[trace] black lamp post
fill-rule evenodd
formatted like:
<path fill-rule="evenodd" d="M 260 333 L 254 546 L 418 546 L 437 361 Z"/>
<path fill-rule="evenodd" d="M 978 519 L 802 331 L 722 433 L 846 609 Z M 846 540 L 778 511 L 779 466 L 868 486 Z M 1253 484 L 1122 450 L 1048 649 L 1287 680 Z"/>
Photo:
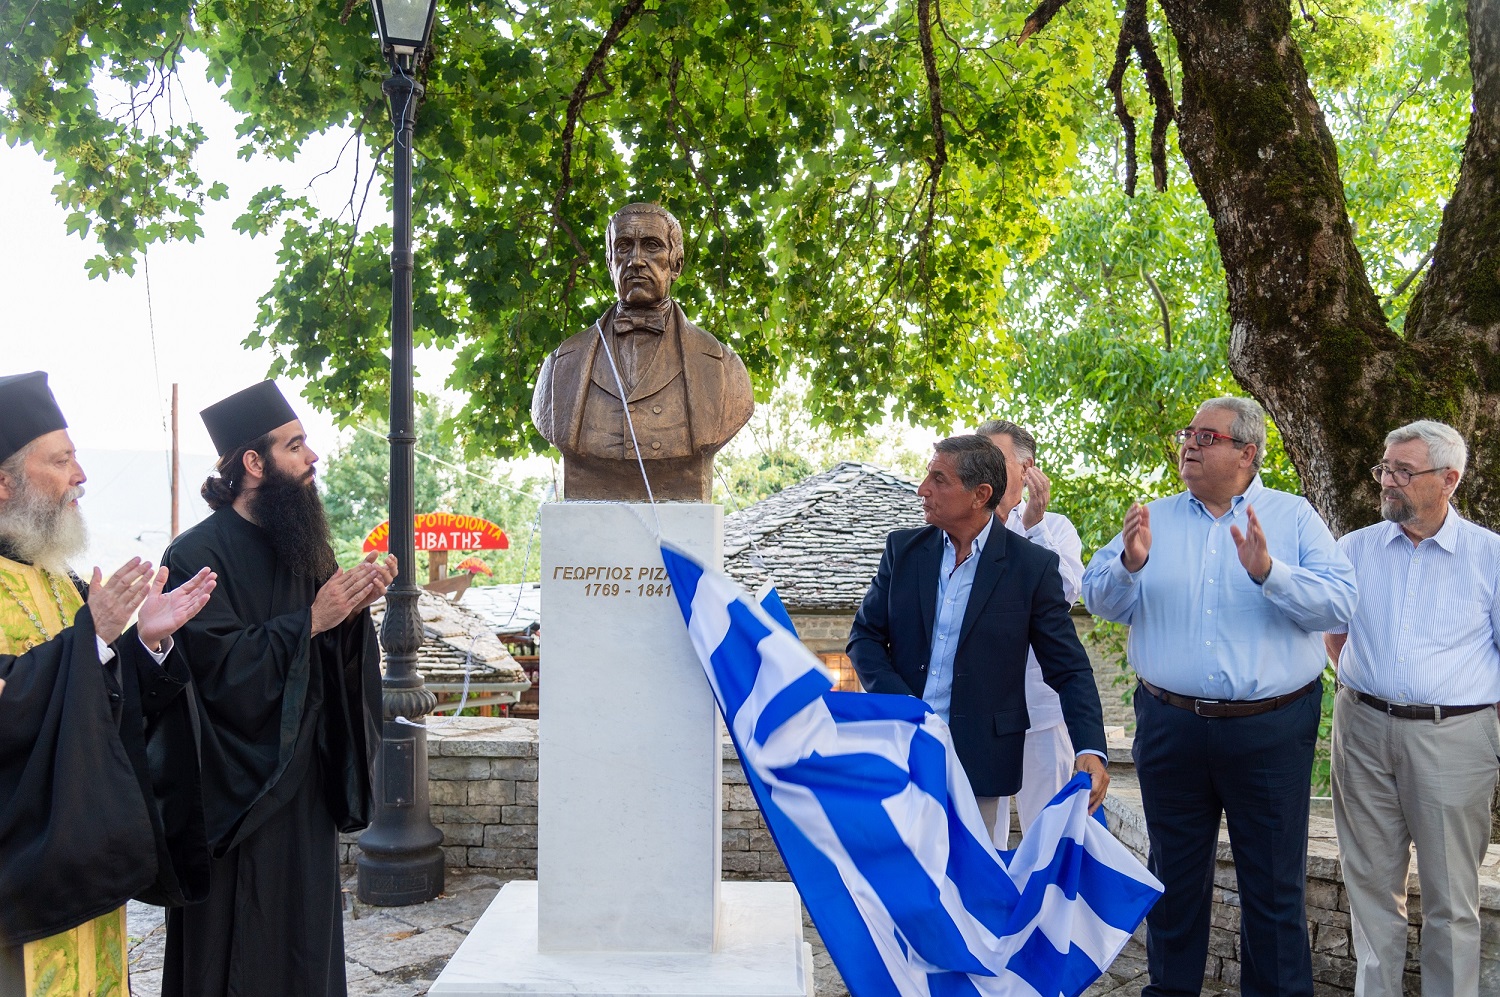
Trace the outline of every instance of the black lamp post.
<path fill-rule="evenodd" d="M 431 31 L 437 0 L 372 0 L 382 47 L 392 74 L 383 82 L 395 131 L 394 152 L 392 276 L 389 549 L 399 559 L 399 575 L 386 594 L 387 608 L 381 633 L 386 666 L 383 682 L 383 742 L 375 769 L 375 814 L 371 825 L 360 837 L 357 892 L 363 902 L 386 907 L 426 902 L 442 892 L 444 881 L 442 835 L 429 821 L 426 730 L 396 722 L 397 716 L 417 720 L 431 711 L 437 702 L 415 667 L 423 636 L 414 573 L 414 428 L 412 326 L 412 141 L 417 107 L 424 88 L 413 78 Z"/>

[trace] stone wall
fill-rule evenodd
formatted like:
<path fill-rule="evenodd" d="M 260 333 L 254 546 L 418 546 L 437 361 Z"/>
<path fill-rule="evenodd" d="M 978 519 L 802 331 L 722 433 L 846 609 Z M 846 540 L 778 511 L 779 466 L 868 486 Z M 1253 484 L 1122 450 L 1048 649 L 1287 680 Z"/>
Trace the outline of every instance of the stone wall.
<path fill-rule="evenodd" d="M 819 614 L 791 613 L 792 619 L 800 639 L 811 646 L 815 643 L 819 645 L 815 650 L 842 650 L 847 642 L 854 619 L 854 613 Z"/>
<path fill-rule="evenodd" d="M 485 870 L 508 879 L 534 879 L 536 875 L 538 758 L 537 720 L 465 717 L 441 722 L 428 731 L 428 782 L 432 821 L 443 834 L 447 867 Z M 723 876 L 732 880 L 786 880 L 787 873 L 746 781 L 728 736 L 723 741 Z M 357 834 L 341 838 L 341 862 L 352 863 L 358 855 Z M 601 815 L 601 833 L 607 833 L 607 815 Z"/>

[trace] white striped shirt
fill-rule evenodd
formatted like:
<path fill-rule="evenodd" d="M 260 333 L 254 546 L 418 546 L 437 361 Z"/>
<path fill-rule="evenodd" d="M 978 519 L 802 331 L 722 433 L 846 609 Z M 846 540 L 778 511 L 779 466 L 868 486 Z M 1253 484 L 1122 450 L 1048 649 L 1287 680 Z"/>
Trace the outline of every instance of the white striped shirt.
<path fill-rule="evenodd" d="M 1351 688 L 1392 702 L 1452 706 L 1500 703 L 1500 556 L 1500 536 L 1464 519 L 1451 506 L 1439 532 L 1414 546 L 1397 523 L 1381 522 L 1343 536 L 1338 546 L 1355 568 L 1359 594 L 1358 603 L 1339 662 L 1339 680 Z"/>

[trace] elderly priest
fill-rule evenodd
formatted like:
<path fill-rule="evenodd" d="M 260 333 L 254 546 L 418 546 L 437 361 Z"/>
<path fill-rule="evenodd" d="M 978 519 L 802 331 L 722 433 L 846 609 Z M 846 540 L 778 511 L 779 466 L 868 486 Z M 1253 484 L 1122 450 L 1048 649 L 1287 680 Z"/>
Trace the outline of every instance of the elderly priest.
<path fill-rule="evenodd" d="M 134 558 L 105 580 L 97 567 L 87 587 L 67 567 L 85 548 L 86 534 L 78 503 L 85 478 L 44 372 L 0 377 L 0 680 L 6 692 L 0 703 L 0 996 L 126 993 L 125 902 L 131 898 L 176 905 L 203 897 L 208 874 L 188 673 L 170 635 L 203 607 L 216 583 L 211 570 L 192 573 L 171 593 L 161 591 L 167 574 Z M 125 629 L 139 608 L 139 623 Z"/>
<path fill-rule="evenodd" d="M 371 768 L 379 744 L 381 715 L 378 647 L 368 609 L 395 577 L 396 561 L 370 558 L 345 572 L 337 566 L 313 470 L 317 460 L 300 423 L 273 381 L 264 381 L 214 404 L 201 413 L 221 458 L 202 490 L 214 513 L 173 541 L 164 556 L 174 579 L 188 578 L 207 566 L 225 578 L 204 610 L 179 636 L 193 671 L 201 713 L 205 814 L 213 858 L 210 894 L 205 903 L 169 912 L 163 997 L 343 997 L 346 991 L 337 833 L 365 828 L 370 808 Z"/>

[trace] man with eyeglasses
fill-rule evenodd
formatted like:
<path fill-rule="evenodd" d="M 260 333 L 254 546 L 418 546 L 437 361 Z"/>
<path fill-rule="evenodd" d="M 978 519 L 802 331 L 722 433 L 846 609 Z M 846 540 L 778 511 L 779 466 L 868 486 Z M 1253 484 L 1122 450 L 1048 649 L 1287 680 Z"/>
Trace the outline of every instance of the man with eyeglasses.
<path fill-rule="evenodd" d="M 1423 913 L 1420 959 L 1423 994 L 1476 997 L 1479 992 L 1480 938 L 1478 869 L 1490 839 L 1492 798 L 1500 765 L 1500 724 L 1493 705 L 1500 700 L 1500 536 L 1462 518 L 1449 502 L 1466 469 L 1466 444 L 1456 429 L 1423 419 L 1390 432 L 1382 460 L 1371 471 L 1381 486 L 1380 523 L 1349 533 L 1338 544 L 1355 568 L 1362 595 L 1348 628 L 1333 628 L 1324 640 L 1340 674 L 1332 746 L 1333 801 L 1344 879 L 1349 898 L 1357 963 L 1355 992 L 1362 997 L 1398 997 L 1402 992 L 1408 925 L 1406 898 L 1411 844 L 1416 846 Z"/>
<path fill-rule="evenodd" d="M 1188 491 L 1127 510 L 1122 532 L 1092 558 L 1083 578 L 1084 601 L 1096 616 L 1130 625 L 1128 658 L 1140 681 L 1134 696 L 1137 725 L 1133 751 L 1151 847 L 1149 866 L 1166 890 L 1148 916 L 1147 953 L 1151 980 L 1142 997 L 1199 994 L 1204 976 L 1220 819 L 1226 816 L 1240 895 L 1240 988 L 1244 997 L 1311 997 L 1313 980 L 1305 907 L 1306 848 L 1311 770 L 1320 714 L 1324 652 L 1320 633 L 1348 622 L 1356 603 L 1354 571 L 1306 499 L 1265 487 L 1258 476 L 1267 437 L 1263 409 L 1249 398 L 1222 397 L 1203 402 L 1189 427 L 1178 432 L 1178 471 Z"/>

